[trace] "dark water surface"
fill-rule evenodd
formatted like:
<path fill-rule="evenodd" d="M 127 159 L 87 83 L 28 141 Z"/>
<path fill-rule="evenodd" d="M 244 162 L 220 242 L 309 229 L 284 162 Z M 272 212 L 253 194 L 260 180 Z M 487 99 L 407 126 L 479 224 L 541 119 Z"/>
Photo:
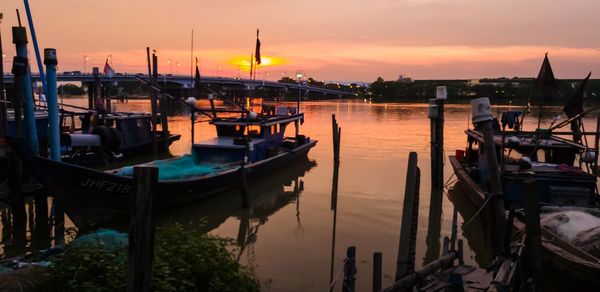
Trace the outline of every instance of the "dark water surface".
<path fill-rule="evenodd" d="M 231 191 L 205 201 L 164 212 L 160 217 L 159 224 L 181 223 L 188 228 L 203 230 L 215 235 L 233 238 L 239 246 L 235 251 L 241 263 L 253 268 L 262 281 L 266 291 L 327 291 L 330 284 L 330 265 L 332 257 L 333 217 L 331 198 L 333 167 L 331 114 L 335 114 L 342 131 L 338 199 L 336 240 L 333 257 L 334 269 L 333 278 L 337 279 L 336 290 L 341 290 L 343 260 L 348 246 L 355 245 L 357 250 L 357 291 L 371 290 L 372 252 L 383 252 L 383 286 L 391 284 L 394 277 L 400 227 L 407 160 L 410 151 L 417 151 L 421 180 L 417 242 L 417 268 L 438 257 L 444 236 L 450 237 L 454 205 L 447 194 L 430 197 L 429 123 L 426 104 L 373 104 L 360 101 L 340 101 L 303 102 L 302 110 L 305 114 L 305 121 L 300 133 L 320 141 L 310 153 L 308 161 L 303 161 L 250 184 L 251 208 L 242 210 L 239 191 Z M 477 220 L 462 232 L 459 226 L 474 214 L 475 210 L 463 199 L 459 190 L 450 190 L 450 195 L 459 207 L 458 221 L 459 231 L 458 238 L 465 240 L 465 260 L 467 264 L 485 267 L 490 259 L 485 246 L 485 227 Z M 445 150 L 447 156 L 466 146 L 465 130 L 470 119 L 468 105 L 446 105 Z M 191 141 L 189 116 L 183 113 L 169 118 L 171 132 L 182 134 L 182 139 L 171 146 L 171 154 L 176 155 L 188 154 Z M 149 111 L 149 101 L 130 101 L 124 104 L 114 103 L 113 111 Z M 198 123 L 196 127 L 195 141 L 215 137 L 215 130 L 206 123 Z M 445 182 L 453 173 L 450 164 L 445 163 Z M 3 241 L 2 252 L 10 253 L 10 246 Z M 535 119 L 529 117 L 527 125 L 533 127 Z M 68 102 L 85 104 L 85 100 L 79 99 Z M 551 115 L 544 118 L 544 125 L 549 123 Z"/>

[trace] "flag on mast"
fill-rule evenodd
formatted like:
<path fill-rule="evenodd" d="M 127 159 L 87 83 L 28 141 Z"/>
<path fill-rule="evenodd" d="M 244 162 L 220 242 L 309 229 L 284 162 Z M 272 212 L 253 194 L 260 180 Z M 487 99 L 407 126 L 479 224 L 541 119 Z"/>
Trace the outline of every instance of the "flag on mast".
<path fill-rule="evenodd" d="M 103 69 L 103 73 L 110 78 L 114 76 L 115 75 L 115 71 L 114 70 L 109 63 L 110 56 L 106 58 L 105 64 Z"/>
<path fill-rule="evenodd" d="M 261 44 L 259 38 L 259 31 L 257 28 L 257 35 L 255 51 L 255 61 L 257 65 L 260 65 L 261 63 L 261 59 L 260 48 Z"/>
<path fill-rule="evenodd" d="M 254 67 L 254 61 L 253 57 L 254 57 L 251 53 L 250 68 L 250 79 L 252 79 Z"/>
<path fill-rule="evenodd" d="M 196 61 L 194 84 L 194 88 L 195 88 L 199 89 L 200 87 L 201 82 L 200 79 L 200 73 L 198 65 L 198 60 L 196 57 L 195 61 Z"/>
<path fill-rule="evenodd" d="M 583 102 L 585 90 L 589 79 L 591 75 L 591 71 L 584 80 L 580 83 L 571 96 L 564 107 L 563 110 L 567 115 L 570 118 L 574 117 L 583 112 Z"/>

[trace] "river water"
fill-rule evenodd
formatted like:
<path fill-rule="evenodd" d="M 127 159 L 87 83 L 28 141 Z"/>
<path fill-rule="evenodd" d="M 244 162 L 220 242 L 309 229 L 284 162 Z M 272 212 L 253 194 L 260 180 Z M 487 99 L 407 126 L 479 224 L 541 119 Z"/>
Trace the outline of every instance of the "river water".
<path fill-rule="evenodd" d="M 371 290 L 372 260 L 374 251 L 383 253 L 383 286 L 393 283 L 402 213 L 408 153 L 417 151 L 421 177 L 416 256 L 417 268 L 440 256 L 443 238 L 451 235 L 454 205 L 447 194 L 430 196 L 429 122 L 426 104 L 378 104 L 355 100 L 333 100 L 302 103 L 302 110 L 305 114 L 305 121 L 301 128 L 301 133 L 319 141 L 309 154 L 310 159 L 281 170 L 270 176 L 251 183 L 249 187 L 251 208 L 242 209 L 239 191 L 234 190 L 205 201 L 179 208 L 169 210 L 160 215 L 159 224 L 181 223 L 187 228 L 205 230 L 211 234 L 233 238 L 238 246 L 234 252 L 242 264 L 251 267 L 260 278 L 266 291 L 326 291 L 330 285 L 330 277 L 335 281 L 336 291 L 340 291 L 343 278 L 343 262 L 348 246 L 357 246 L 357 291 Z M 485 268 L 490 259 L 484 243 L 485 227 L 476 221 L 463 231 L 459 226 L 475 212 L 461 201 L 460 191 L 453 190 L 450 182 L 450 196 L 459 203 L 458 224 L 458 238 L 465 241 L 465 263 Z M 466 146 L 464 131 L 469 125 L 469 105 L 447 105 L 445 111 L 445 154 L 449 155 Z M 335 114 L 342 131 L 336 230 L 333 234 L 334 214 L 331 208 L 333 165 L 331 114 Z M 189 116 L 182 112 L 169 118 L 170 131 L 182 134 L 182 138 L 171 146 L 171 155 L 188 154 L 191 142 Z M 132 100 L 127 103 L 113 103 L 113 111 L 149 111 L 149 101 Z M 213 137 L 217 134 L 208 123 L 197 123 L 195 141 Z M 444 164 L 444 181 L 452 179 L 452 169 L 449 163 Z M 65 102 L 85 104 L 84 99 Z M 4 241 L 3 250 L 7 252 L 9 248 Z M 331 244 L 335 235 L 335 245 Z M 548 123 L 549 116 L 543 120 Z"/>

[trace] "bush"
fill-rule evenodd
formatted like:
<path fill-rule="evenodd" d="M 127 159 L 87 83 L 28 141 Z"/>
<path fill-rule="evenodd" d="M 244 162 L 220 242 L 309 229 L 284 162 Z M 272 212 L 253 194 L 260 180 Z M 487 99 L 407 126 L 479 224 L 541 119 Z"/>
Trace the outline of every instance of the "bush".
<path fill-rule="evenodd" d="M 260 291 L 260 285 L 253 272 L 239 264 L 227 248 L 233 244 L 231 240 L 214 237 L 199 233 L 186 230 L 180 225 L 174 225 L 169 227 L 157 229 L 154 249 L 153 272 L 151 285 L 153 291 Z M 49 289 L 53 291 L 126 291 L 127 263 L 126 248 L 110 251 L 106 249 L 99 243 L 87 243 L 85 244 L 68 246 L 65 252 L 53 259 L 54 264 L 49 271 Z"/>

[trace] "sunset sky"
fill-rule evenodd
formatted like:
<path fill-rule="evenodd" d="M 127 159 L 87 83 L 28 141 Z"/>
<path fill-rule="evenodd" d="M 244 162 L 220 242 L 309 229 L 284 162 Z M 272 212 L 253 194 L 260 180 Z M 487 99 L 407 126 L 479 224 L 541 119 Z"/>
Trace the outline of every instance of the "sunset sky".
<path fill-rule="evenodd" d="M 600 2 L 596 0 L 520 0 L 487 1 L 477 0 L 332 0 L 322 1 L 256 0 L 252 1 L 234 0 L 211 1 L 185 0 L 99 0 L 30 0 L 40 47 L 57 47 L 60 71 L 83 70 L 84 55 L 90 56 L 87 67 L 102 66 L 107 56 L 111 54 L 116 72 L 145 72 L 145 46 L 158 50 L 161 72 L 190 74 L 190 36 L 193 27 L 195 56 L 199 58 L 203 75 L 247 76 L 245 72 L 238 73 L 239 58 L 248 59 L 254 48 L 256 27 L 261 29 L 262 56 L 277 58 L 281 64 L 261 67 L 257 78 L 278 79 L 284 74 L 293 75 L 299 68 L 317 80 L 336 80 L 373 81 L 379 76 L 385 79 L 395 79 L 401 74 L 420 79 L 535 76 L 547 51 L 558 78 L 582 78 L 593 70 L 592 78 L 600 78 Z M 3 46 L 8 59 L 12 59 L 14 49 L 9 27 L 17 25 L 15 9 L 20 9 L 23 23 L 27 21 L 21 0 L 1 0 L 0 9 L 4 14 L 2 25 Z"/>

